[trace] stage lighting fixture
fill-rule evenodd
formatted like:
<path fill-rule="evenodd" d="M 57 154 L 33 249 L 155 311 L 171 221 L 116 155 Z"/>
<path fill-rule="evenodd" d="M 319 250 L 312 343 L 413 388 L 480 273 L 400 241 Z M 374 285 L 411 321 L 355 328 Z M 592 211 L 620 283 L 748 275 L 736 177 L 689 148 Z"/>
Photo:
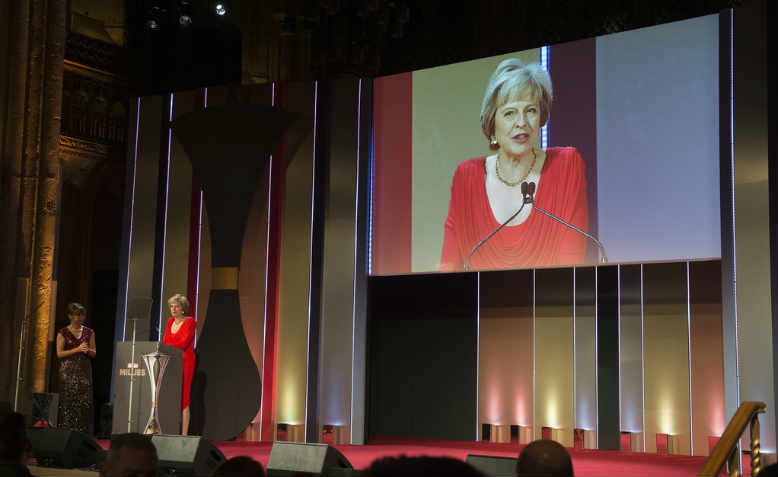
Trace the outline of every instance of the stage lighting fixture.
<path fill-rule="evenodd" d="M 146 26 L 151 30 L 158 30 L 160 26 L 158 22 L 157 21 L 153 19 L 149 19 L 146 23 Z"/>
<path fill-rule="evenodd" d="M 184 27 L 188 27 L 192 24 L 192 20 L 191 11 L 192 9 L 190 0 L 179 0 L 178 10 L 179 12 L 179 22 L 180 26 Z"/>
<path fill-rule="evenodd" d="M 224 16 L 227 12 L 225 5 L 221 3 L 217 3 L 215 7 L 216 14 L 220 16 Z"/>

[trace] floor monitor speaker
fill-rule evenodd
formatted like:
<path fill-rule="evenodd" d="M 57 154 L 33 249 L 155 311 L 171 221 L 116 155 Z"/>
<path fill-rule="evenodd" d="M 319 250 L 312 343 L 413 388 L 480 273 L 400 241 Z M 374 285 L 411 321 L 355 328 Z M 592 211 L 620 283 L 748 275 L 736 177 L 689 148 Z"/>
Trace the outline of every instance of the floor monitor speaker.
<path fill-rule="evenodd" d="M 88 468 L 102 461 L 104 454 L 102 447 L 91 437 L 84 433 L 65 429 L 51 428 L 29 428 L 27 432 L 32 445 L 33 456 L 37 461 L 39 466 L 48 467 L 77 468 Z"/>
<path fill-rule="evenodd" d="M 471 454 L 466 456 L 466 462 L 487 477 L 510 476 L 516 476 L 517 458 L 482 455 L 475 455 Z"/>
<path fill-rule="evenodd" d="M 317 475 L 353 475 L 353 469 L 349 461 L 336 449 L 326 444 L 313 444 L 277 441 L 273 443 L 266 470 L 268 476 L 287 476 L 304 474 Z"/>
<path fill-rule="evenodd" d="M 184 476 L 192 476 L 211 475 L 226 459 L 222 452 L 208 440 L 199 436 L 191 436 L 169 435 L 152 435 L 152 442 L 157 449 L 159 474 L 163 476 L 171 475 Z"/>

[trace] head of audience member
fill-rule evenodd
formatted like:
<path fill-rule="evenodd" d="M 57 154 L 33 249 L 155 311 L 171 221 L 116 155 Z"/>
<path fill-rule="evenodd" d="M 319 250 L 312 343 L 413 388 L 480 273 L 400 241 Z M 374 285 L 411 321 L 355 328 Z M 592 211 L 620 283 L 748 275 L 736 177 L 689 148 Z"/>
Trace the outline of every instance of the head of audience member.
<path fill-rule="evenodd" d="M 215 471 L 213 475 L 218 476 L 245 477 L 255 476 L 260 477 L 264 477 L 264 470 L 261 464 L 255 460 L 247 456 L 238 456 L 230 459 L 221 464 Z"/>
<path fill-rule="evenodd" d="M 15 465 L 24 466 L 29 455 L 32 449 L 32 445 L 26 434 L 24 415 L 14 412 L 6 415 L 0 415 L 0 463 L 7 465 Z"/>
<path fill-rule="evenodd" d="M 141 477 L 154 476 L 157 470 L 158 458 L 156 449 L 149 436 L 136 433 L 129 433 L 117 437 L 112 440 L 110 449 L 100 473 L 103 476 L 128 476 Z"/>
<path fill-rule="evenodd" d="M 447 457 L 430 457 L 426 456 L 410 457 L 403 455 L 397 457 L 387 457 L 374 460 L 364 474 L 373 477 L 408 476 L 449 476 L 472 477 L 484 477 L 481 473 L 469 464 L 461 460 Z"/>
<path fill-rule="evenodd" d="M 762 467 L 760 471 L 757 475 L 759 477 L 778 477 L 778 463 L 772 463 L 772 464 Z"/>
<path fill-rule="evenodd" d="M 517 476 L 548 476 L 571 477 L 574 475 L 571 457 L 565 448 L 560 444 L 551 440 L 536 440 L 527 445 L 521 452 L 518 458 L 517 467 Z"/>

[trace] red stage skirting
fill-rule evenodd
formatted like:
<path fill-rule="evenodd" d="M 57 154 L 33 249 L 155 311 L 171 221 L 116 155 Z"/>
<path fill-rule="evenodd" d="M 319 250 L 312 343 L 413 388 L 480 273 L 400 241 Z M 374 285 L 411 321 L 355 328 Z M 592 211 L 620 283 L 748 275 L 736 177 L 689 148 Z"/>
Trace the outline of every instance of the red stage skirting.
<path fill-rule="evenodd" d="M 684 476 L 697 475 L 706 457 L 675 456 L 659 456 L 654 454 L 611 451 L 585 450 L 570 450 L 576 476 L 617 476 L 630 475 L 653 476 Z M 382 439 L 367 445 L 335 445 L 356 469 L 365 469 L 375 458 L 401 455 L 416 456 L 420 455 L 453 457 L 464 460 L 467 454 L 477 454 L 516 457 L 523 446 L 512 444 L 502 444 L 455 441 Z M 243 455 L 249 456 L 266 466 L 272 445 L 270 442 L 214 442 L 227 458 Z M 743 466 L 747 466 L 746 458 Z"/>

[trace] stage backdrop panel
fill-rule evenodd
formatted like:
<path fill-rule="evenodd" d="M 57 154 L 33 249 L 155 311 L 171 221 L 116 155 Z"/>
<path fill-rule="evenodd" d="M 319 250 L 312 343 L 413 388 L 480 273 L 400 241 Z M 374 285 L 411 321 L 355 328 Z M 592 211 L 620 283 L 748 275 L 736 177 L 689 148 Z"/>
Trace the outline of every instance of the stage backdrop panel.
<path fill-rule="evenodd" d="M 135 147 L 135 178 L 128 178 L 128 184 L 134 184 L 131 209 L 132 221 L 128 267 L 125 315 L 118 318 L 125 323 L 124 334 L 119 339 L 130 339 L 133 331 L 133 318 L 137 318 L 137 339 L 149 339 L 151 326 L 149 313 L 151 309 L 155 247 L 164 245 L 156 243 L 155 234 L 157 207 L 157 200 L 161 136 L 161 124 L 163 116 L 163 98 L 159 96 L 138 98 L 135 104 L 139 113 Z"/>
<path fill-rule="evenodd" d="M 308 322 L 311 304 L 309 298 L 310 286 L 313 164 L 314 154 L 313 133 L 315 90 L 313 83 L 289 84 L 286 88 L 285 109 L 300 115 L 301 121 L 308 125 L 298 148 L 289 149 L 289 132 L 285 139 L 283 199 L 280 264 L 279 305 L 277 330 L 278 334 L 276 364 L 277 368 L 275 420 L 278 424 L 306 425 L 306 397 L 308 337 Z"/>
<path fill-rule="evenodd" d="M 352 393 L 352 363 L 354 346 L 355 281 L 358 275 L 365 276 L 366 270 L 355 269 L 355 248 L 357 185 L 357 157 L 359 149 L 359 130 L 357 121 L 359 109 L 360 80 L 340 80 L 319 84 L 327 93 L 320 96 L 323 100 L 319 110 L 327 115 L 318 122 L 322 125 L 320 131 L 327 139 L 317 152 L 327 164 L 326 173 L 322 275 L 321 280 L 322 293 L 318 393 L 318 420 L 321 425 L 350 426 L 352 419 L 351 411 Z"/>
<path fill-rule="evenodd" d="M 691 436 L 689 356 L 687 263 L 681 262 L 665 264 L 647 264 L 643 266 L 645 378 L 645 442 L 646 452 L 656 452 L 656 433 L 676 435 L 679 454 L 690 455 L 690 442 Z"/>
<path fill-rule="evenodd" d="M 574 330 L 575 334 L 575 427 L 588 430 L 597 430 L 597 362 L 596 281 L 596 269 L 592 267 L 583 267 L 574 269 L 575 289 Z"/>
<path fill-rule="evenodd" d="M 573 447 L 574 409 L 574 341 L 573 318 L 573 268 L 565 269 L 539 269 L 535 271 L 534 367 L 535 383 L 535 408 L 534 437 L 540 439 L 542 426 L 562 430 L 560 443 L 568 447 Z"/>
<path fill-rule="evenodd" d="M 396 277 L 374 277 L 369 280 L 369 299 L 368 438 L 391 436 L 460 440 L 476 440 L 476 401 L 477 317 L 476 274 L 455 274 L 451 275 L 427 275 Z"/>
<path fill-rule="evenodd" d="M 721 436 L 727 424 L 725 413 L 723 364 L 721 282 L 721 261 L 711 262 L 690 262 L 689 269 L 691 372 L 691 382 L 693 435 L 692 450 L 693 455 L 710 455 L 709 436 Z"/>
<path fill-rule="evenodd" d="M 533 283 L 532 270 L 519 271 L 504 271 L 479 274 L 480 305 L 479 316 L 478 394 L 479 428 L 481 424 L 514 425 L 532 428 L 533 422 L 533 342 L 532 338 L 533 314 Z"/>
<path fill-rule="evenodd" d="M 774 224 L 776 201 L 770 201 L 770 194 L 769 169 L 775 167 L 775 150 L 770 151 L 770 134 L 775 135 L 775 122 L 770 130 L 768 119 L 774 121 L 774 106 L 768 107 L 769 91 L 768 62 L 773 61 L 768 46 L 768 22 L 768 1 L 747 2 L 734 11 L 734 76 L 733 81 L 734 135 L 733 139 L 734 167 L 734 213 L 736 266 L 735 275 L 726 277 L 736 283 L 737 325 L 737 378 L 740 401 L 761 401 L 766 403 L 766 413 L 760 416 L 763 452 L 776 453 L 776 428 L 778 416 L 775 411 L 775 346 L 778 342 L 778 330 L 775 330 L 778 307 L 773 301 L 778 299 L 776 292 L 776 268 L 771 268 L 771 243 L 775 247 L 775 230 L 770 238 L 771 213 Z M 727 402 L 727 409 L 734 413 L 735 403 Z M 744 439 L 744 449 L 751 445 Z"/>
<path fill-rule="evenodd" d="M 621 424 L 619 430 L 634 433 L 643 433 L 643 331 L 642 288 L 642 265 L 621 265 L 619 269 L 619 300 L 620 304 L 619 319 L 620 379 L 620 394 L 619 399 Z M 632 448 L 643 450 L 643 442 L 633 443 Z"/>

